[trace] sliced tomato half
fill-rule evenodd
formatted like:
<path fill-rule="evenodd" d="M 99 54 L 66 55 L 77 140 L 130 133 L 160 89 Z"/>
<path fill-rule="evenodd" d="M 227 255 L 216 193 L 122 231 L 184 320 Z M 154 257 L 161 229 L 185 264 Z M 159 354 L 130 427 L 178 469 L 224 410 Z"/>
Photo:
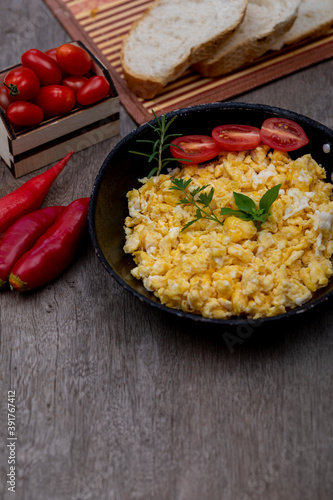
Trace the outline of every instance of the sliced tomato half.
<path fill-rule="evenodd" d="M 274 149 L 285 151 L 294 151 L 307 144 L 309 141 L 302 127 L 293 121 L 285 118 L 270 118 L 265 120 L 261 128 L 261 132 L 260 133 L 262 142 Z"/>
<path fill-rule="evenodd" d="M 200 163 L 211 160 L 217 156 L 220 150 L 220 149 L 215 143 L 212 137 L 203 135 L 189 135 L 187 136 L 182 136 L 173 140 L 170 147 L 170 151 L 174 158 L 181 160 L 192 160 L 193 163 Z"/>
<path fill-rule="evenodd" d="M 233 124 L 226 124 L 215 127 L 212 131 L 212 136 L 216 144 L 222 149 L 229 151 L 243 151 L 253 149 L 257 147 L 261 143 L 260 130 L 259 128 L 253 126 Z"/>

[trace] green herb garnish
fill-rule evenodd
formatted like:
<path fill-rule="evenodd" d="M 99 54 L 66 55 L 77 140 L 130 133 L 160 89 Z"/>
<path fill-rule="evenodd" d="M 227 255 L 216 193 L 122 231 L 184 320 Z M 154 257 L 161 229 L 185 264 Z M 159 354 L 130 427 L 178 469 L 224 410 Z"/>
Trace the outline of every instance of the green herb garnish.
<path fill-rule="evenodd" d="M 258 229 L 262 223 L 266 221 L 270 214 L 270 210 L 273 203 L 277 199 L 281 184 L 280 184 L 268 190 L 262 197 L 259 203 L 259 209 L 257 209 L 255 202 L 250 198 L 243 194 L 233 192 L 235 202 L 239 210 L 235 210 L 227 207 L 220 208 L 220 215 L 233 215 L 243 220 L 252 220 Z M 183 231 L 197 221 L 201 219 L 205 219 L 212 220 L 223 225 L 223 221 L 219 220 L 210 206 L 214 195 L 214 190 L 213 186 L 208 193 L 203 192 L 209 185 L 198 187 L 187 192 L 186 190 L 192 181 L 191 177 L 187 180 L 175 178 L 171 180 L 172 186 L 168 189 L 180 191 L 186 196 L 179 201 L 179 204 L 192 204 L 196 209 L 195 219 L 192 220 L 185 225 L 182 230 Z"/>
<path fill-rule="evenodd" d="M 244 220 L 252 220 L 258 229 L 262 223 L 266 221 L 270 214 L 270 210 L 273 203 L 277 199 L 281 184 L 279 184 L 268 190 L 261 198 L 259 204 L 259 209 L 257 209 L 255 202 L 249 197 L 243 194 L 234 192 L 233 194 L 235 202 L 239 210 L 235 210 L 225 207 L 220 210 L 221 215 L 234 215 Z"/>
<path fill-rule="evenodd" d="M 212 220 L 222 225 L 224 223 L 218 219 L 212 209 L 210 205 L 212 201 L 214 193 L 214 188 L 212 187 L 208 193 L 204 193 L 203 190 L 210 186 L 209 185 L 205 185 L 201 187 L 198 187 L 188 192 L 185 191 L 189 185 L 192 181 L 192 179 L 185 180 L 180 178 L 175 178 L 171 181 L 173 185 L 168 189 L 181 191 L 186 197 L 179 201 L 179 204 L 193 204 L 196 208 L 196 218 L 188 223 L 183 227 L 182 232 L 187 228 L 198 220 L 205 219 Z M 201 204 L 204 208 L 198 205 Z M 209 211 L 204 210 L 208 209 Z"/>
<path fill-rule="evenodd" d="M 168 143 L 164 143 L 167 139 L 178 137 L 183 134 L 172 134 L 166 135 L 166 132 L 177 116 L 176 114 L 167 124 L 165 114 L 158 118 L 153 109 L 152 112 L 157 122 L 158 126 L 154 126 L 150 124 L 148 124 L 159 136 L 157 140 L 141 140 L 139 139 L 135 142 L 149 143 L 153 144 L 153 150 L 151 154 L 144 153 L 135 151 L 129 151 L 132 153 L 148 157 L 148 163 L 153 162 L 152 161 L 157 159 L 158 165 L 152 169 L 149 173 L 147 177 L 149 178 L 153 176 L 154 174 L 159 175 L 161 171 L 169 162 L 174 161 L 179 161 L 174 157 L 162 159 L 163 152 L 172 144 Z M 175 147 L 181 149 L 179 146 L 173 145 Z M 190 160 L 181 160 L 184 161 L 192 161 Z"/>

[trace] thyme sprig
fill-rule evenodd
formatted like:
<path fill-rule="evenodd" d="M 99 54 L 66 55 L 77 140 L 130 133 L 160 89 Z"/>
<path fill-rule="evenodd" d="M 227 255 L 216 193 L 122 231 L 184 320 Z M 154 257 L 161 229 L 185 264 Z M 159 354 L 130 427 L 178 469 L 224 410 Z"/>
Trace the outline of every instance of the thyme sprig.
<path fill-rule="evenodd" d="M 148 164 L 154 160 L 158 161 L 157 162 L 157 166 L 152 169 L 149 173 L 147 177 L 149 178 L 153 176 L 154 174 L 159 175 L 161 171 L 169 162 L 174 161 L 179 161 L 175 158 L 163 158 L 163 152 L 172 144 L 169 142 L 165 142 L 176 137 L 184 135 L 180 133 L 174 134 L 166 134 L 170 126 L 178 115 L 175 115 L 167 124 L 165 115 L 162 115 L 159 119 L 153 109 L 152 112 L 157 122 L 157 126 L 148 123 L 149 126 L 158 134 L 158 138 L 154 141 L 155 140 L 141 140 L 139 139 L 135 142 L 148 143 L 153 144 L 153 149 L 151 154 L 140 152 L 134 151 L 130 151 L 130 153 L 136 154 L 148 157 Z M 181 149 L 180 147 L 173 144 L 174 147 Z M 190 160 L 181 160 L 184 161 L 192 161 Z"/>
<path fill-rule="evenodd" d="M 187 190 L 192 181 L 192 178 L 185 180 L 181 178 L 176 178 L 172 179 L 172 186 L 168 189 L 182 192 L 186 196 L 180 200 L 178 204 L 192 204 L 196 209 L 195 218 L 187 223 L 182 229 L 181 233 L 197 221 L 203 219 L 211 220 L 223 225 L 223 221 L 218 218 L 211 207 L 214 194 L 214 189 L 212 186 L 208 193 L 203 191 L 210 186 L 208 184 L 191 190 Z M 239 211 L 226 207 L 220 208 L 220 215 L 233 215 L 243 220 L 252 220 L 257 228 L 260 228 L 261 224 L 266 221 L 270 214 L 270 210 L 273 203 L 277 199 L 281 184 L 279 184 L 268 190 L 262 197 L 259 203 L 259 208 L 257 208 L 255 202 L 249 197 L 241 193 L 233 192 L 234 199 Z"/>

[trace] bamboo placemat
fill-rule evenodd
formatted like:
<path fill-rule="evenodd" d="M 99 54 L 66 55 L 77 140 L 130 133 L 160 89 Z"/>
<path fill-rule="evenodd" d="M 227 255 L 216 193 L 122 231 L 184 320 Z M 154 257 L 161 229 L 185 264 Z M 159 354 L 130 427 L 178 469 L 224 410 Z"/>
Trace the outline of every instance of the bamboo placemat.
<path fill-rule="evenodd" d="M 149 6 L 154 0 L 44 0 L 51 10 L 74 40 L 82 40 L 103 62 L 110 72 L 119 95 L 121 103 L 136 122 L 142 124 L 152 118 L 152 109 L 159 115 L 180 108 L 199 104 L 225 100 L 319 62 L 333 57 L 333 33 L 310 43 L 285 49 L 278 52 L 267 55 L 249 67 L 220 78 L 204 78 L 196 71 L 189 69 L 184 76 L 166 87 L 163 93 L 150 100 L 144 100 L 135 96 L 127 87 L 122 74 L 120 59 L 120 52 L 122 40 L 129 30 L 131 25 Z"/>

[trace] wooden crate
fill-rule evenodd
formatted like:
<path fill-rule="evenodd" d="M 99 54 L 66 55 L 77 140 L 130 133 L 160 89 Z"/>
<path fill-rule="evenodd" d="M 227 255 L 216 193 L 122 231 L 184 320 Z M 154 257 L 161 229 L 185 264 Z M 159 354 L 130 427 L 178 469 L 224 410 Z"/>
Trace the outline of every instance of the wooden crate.
<path fill-rule="evenodd" d="M 92 74 L 104 75 L 109 82 L 111 90 L 110 95 L 97 103 L 89 106 L 73 109 L 69 114 L 43 121 L 38 127 L 31 128 L 20 131 L 15 131 L 9 122 L 4 111 L 0 107 L 0 155 L 11 170 L 13 175 L 17 178 L 44 166 L 57 161 L 71 151 L 79 151 L 119 134 L 119 98 L 109 73 L 103 64 L 80 42 L 71 42 L 85 49 L 91 56 L 93 60 Z M 6 74 L 18 64 L 0 72 L 0 83 L 1 85 Z"/>

